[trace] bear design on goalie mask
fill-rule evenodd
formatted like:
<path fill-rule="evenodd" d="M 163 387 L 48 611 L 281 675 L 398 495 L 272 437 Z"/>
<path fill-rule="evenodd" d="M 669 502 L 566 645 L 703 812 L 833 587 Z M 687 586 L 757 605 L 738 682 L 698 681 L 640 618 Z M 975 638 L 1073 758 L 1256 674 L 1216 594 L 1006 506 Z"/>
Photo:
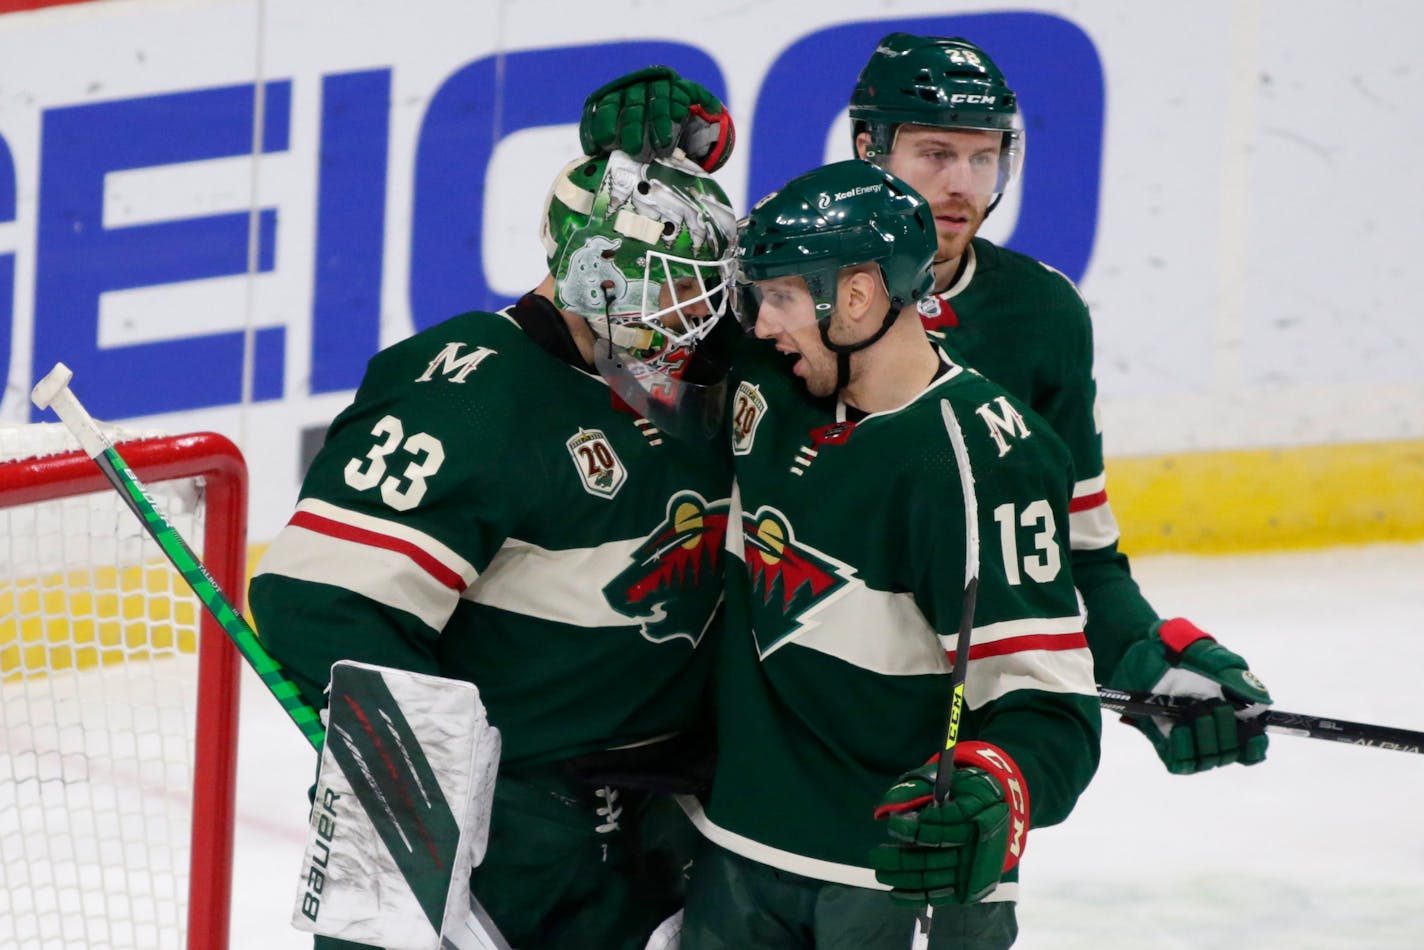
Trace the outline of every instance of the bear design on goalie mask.
<path fill-rule="evenodd" d="M 621 245 L 621 241 L 595 235 L 570 255 L 570 264 L 566 275 L 559 285 L 560 298 L 572 304 L 577 301 L 582 306 L 594 311 L 607 305 L 612 309 L 620 309 L 615 305 L 629 295 L 629 284 L 620 270 L 609 258 Z"/>

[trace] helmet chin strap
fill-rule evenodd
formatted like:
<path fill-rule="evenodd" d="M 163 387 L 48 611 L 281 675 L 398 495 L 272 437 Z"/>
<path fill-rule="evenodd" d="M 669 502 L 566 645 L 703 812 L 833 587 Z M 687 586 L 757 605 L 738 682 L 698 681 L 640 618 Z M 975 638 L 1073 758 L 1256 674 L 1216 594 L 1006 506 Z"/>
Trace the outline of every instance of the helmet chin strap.
<path fill-rule="evenodd" d="M 898 298 L 893 298 L 878 329 L 868 338 L 853 344 L 840 344 L 832 342 L 829 337 L 829 318 L 821 323 L 819 328 L 821 341 L 826 348 L 837 355 L 837 373 L 836 392 L 842 391 L 848 384 L 850 375 L 850 358 L 853 353 L 866 349 L 877 342 L 887 333 L 904 303 Z"/>

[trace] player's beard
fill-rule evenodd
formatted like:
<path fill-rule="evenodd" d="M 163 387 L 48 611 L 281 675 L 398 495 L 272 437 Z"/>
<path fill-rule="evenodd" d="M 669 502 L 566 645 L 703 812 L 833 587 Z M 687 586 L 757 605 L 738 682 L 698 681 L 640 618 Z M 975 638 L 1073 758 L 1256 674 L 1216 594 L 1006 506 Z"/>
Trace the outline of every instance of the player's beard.
<path fill-rule="evenodd" d="M 951 231 L 937 225 L 937 250 L 935 260 L 936 264 L 956 260 L 962 256 L 984 220 L 986 212 L 984 208 L 964 202 L 957 202 L 953 206 L 935 210 L 935 214 L 950 213 L 967 218 L 962 227 Z"/>

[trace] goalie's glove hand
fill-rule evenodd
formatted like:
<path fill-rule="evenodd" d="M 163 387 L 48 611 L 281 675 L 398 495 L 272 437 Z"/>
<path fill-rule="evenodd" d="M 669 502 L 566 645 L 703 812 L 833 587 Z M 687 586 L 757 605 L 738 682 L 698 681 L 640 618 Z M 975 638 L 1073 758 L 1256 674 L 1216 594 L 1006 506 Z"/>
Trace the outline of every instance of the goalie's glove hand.
<path fill-rule="evenodd" d="M 709 173 L 724 165 L 734 146 L 735 132 L 730 114 L 719 99 L 702 85 L 683 78 L 666 66 L 653 66 L 631 72 L 596 89 L 584 102 L 579 131 L 581 146 L 587 155 L 602 155 L 620 149 L 641 162 L 670 155 L 677 149 Z"/>
<path fill-rule="evenodd" d="M 1158 622 L 1148 638 L 1129 647 L 1107 685 L 1122 690 L 1145 691 L 1193 700 L 1187 716 L 1174 722 L 1166 717 L 1126 716 L 1121 719 L 1145 733 L 1167 768 L 1172 774 L 1189 774 L 1236 762 L 1250 766 L 1265 760 L 1268 740 L 1262 715 L 1272 700 L 1264 684 L 1250 671 L 1246 661 L 1185 619 L 1175 618 Z"/>
<path fill-rule="evenodd" d="M 881 844 L 871 851 L 870 862 L 879 882 L 890 886 L 892 899 L 898 903 L 922 905 L 965 904 L 981 900 L 996 888 L 1003 873 L 1019 861 L 1028 827 L 1028 795 L 1020 772 L 1005 752 L 987 743 L 975 742 L 958 744 L 948 800 L 936 806 L 933 793 L 938 757 L 903 776 L 885 793 L 874 814 L 885 821 L 894 843 Z"/>

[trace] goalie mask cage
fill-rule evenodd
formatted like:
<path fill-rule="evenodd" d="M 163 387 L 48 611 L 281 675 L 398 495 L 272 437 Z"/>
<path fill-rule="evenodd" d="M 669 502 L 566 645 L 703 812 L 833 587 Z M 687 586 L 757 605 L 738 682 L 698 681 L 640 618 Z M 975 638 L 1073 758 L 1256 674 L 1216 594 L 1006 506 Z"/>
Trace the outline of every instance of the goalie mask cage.
<path fill-rule="evenodd" d="M 229 925 L 239 663 L 237 651 L 95 465 L 59 426 L 0 427 L 0 947 L 45 950 L 80 947 L 226 949 Z M 136 438 L 114 429 L 109 434 L 163 513 L 188 542 L 239 609 L 245 578 L 247 488 L 245 463 L 233 442 L 213 433 Z"/>

